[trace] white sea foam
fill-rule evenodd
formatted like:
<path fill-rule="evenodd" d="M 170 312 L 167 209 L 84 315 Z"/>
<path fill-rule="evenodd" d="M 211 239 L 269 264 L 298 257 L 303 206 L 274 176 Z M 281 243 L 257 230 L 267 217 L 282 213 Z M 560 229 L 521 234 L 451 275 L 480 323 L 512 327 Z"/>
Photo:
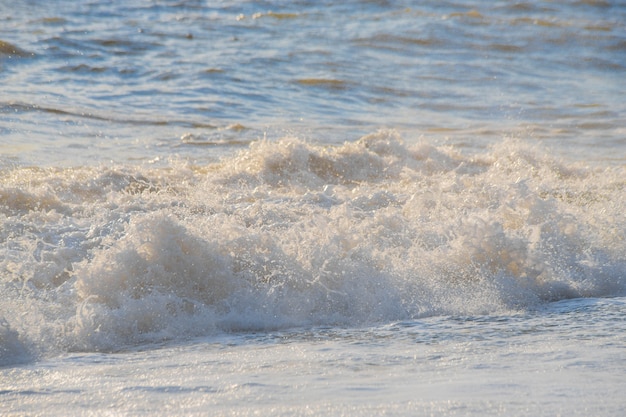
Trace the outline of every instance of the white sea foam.
<path fill-rule="evenodd" d="M 210 166 L 194 166 L 174 161 L 164 169 L 130 166 L 111 168 L 36 169 L 9 167 L 3 170 L 0 192 L 2 308 L 0 363 L 13 363 L 23 347 L 33 354 L 48 354 L 62 350 L 113 350 L 133 344 L 230 331 L 257 330 L 328 324 L 357 325 L 444 314 L 477 314 L 538 307 L 542 302 L 575 297 L 622 295 L 626 289 L 625 194 L 624 167 L 588 168 L 554 160 L 543 151 L 509 139 L 480 155 L 462 155 L 454 149 L 421 143 L 408 146 L 394 131 L 382 131 L 340 146 L 321 146 L 292 138 L 258 141 L 236 155 Z"/>

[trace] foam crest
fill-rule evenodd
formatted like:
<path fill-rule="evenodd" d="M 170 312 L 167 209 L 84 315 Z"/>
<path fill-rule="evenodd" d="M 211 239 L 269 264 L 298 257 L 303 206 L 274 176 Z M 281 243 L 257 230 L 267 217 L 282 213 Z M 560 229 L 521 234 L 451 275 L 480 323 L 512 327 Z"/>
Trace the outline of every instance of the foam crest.
<path fill-rule="evenodd" d="M 433 146 L 427 143 L 405 144 L 395 132 L 382 131 L 340 146 L 319 146 L 295 138 L 254 142 L 249 148 L 217 164 L 201 167 L 174 162 L 166 169 L 123 168 L 33 171 L 19 168 L 4 172 L 2 195 L 2 294 L 5 300 L 0 314 L 6 321 L 2 344 L 7 352 L 19 341 L 36 351 L 114 349 L 130 345 L 228 331 L 263 330 L 299 326 L 342 324 L 349 326 L 417 318 L 437 314 L 484 314 L 536 307 L 542 303 L 566 298 L 622 295 L 626 289 L 625 191 L 624 167 L 605 169 L 587 168 L 553 160 L 545 152 L 516 141 L 506 141 L 482 154 L 465 156 L 451 148 Z"/>

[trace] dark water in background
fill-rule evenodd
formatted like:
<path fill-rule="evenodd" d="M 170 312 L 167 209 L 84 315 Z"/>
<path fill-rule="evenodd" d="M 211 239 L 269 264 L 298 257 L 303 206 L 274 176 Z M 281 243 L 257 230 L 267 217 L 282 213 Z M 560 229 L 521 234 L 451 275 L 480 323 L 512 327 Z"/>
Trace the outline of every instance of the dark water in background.
<path fill-rule="evenodd" d="M 626 51 L 626 6 L 621 1 L 511 2 L 473 1 L 464 2 L 356 1 L 338 2 L 308 1 L 128 1 L 123 3 L 94 1 L 0 2 L 0 148 L 2 155 L 22 163 L 71 165 L 115 161 L 164 159 L 174 154 L 187 158 L 209 159 L 236 146 L 267 135 L 272 139 L 288 134 L 325 143 L 352 141 L 381 127 L 398 129 L 407 141 L 425 136 L 430 141 L 478 150 L 508 135 L 542 143 L 558 155 L 621 164 L 626 153 L 624 134 Z M 206 150 L 205 144 L 219 144 L 222 148 Z"/>

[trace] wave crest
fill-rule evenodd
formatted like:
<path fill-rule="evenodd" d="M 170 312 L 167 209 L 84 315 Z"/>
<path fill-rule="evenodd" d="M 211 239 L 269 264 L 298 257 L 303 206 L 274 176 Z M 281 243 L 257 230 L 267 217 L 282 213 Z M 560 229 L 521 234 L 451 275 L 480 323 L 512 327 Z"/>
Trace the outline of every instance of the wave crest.
<path fill-rule="evenodd" d="M 139 168 L 54 170 L 37 172 L 37 180 L 18 194 L 20 176 L 9 172 L 0 194 L 5 199 L 2 268 L 6 306 L 21 306 L 22 315 L 2 312 L 21 339 L 44 340 L 67 349 L 110 349 L 131 344 L 224 331 L 273 329 L 286 327 L 335 324 L 352 325 L 408 319 L 439 314 L 477 314 L 528 308 L 562 298 L 622 295 L 626 289 L 625 187 L 623 166 L 609 169 L 586 168 L 551 158 L 544 150 L 508 140 L 481 154 L 464 155 L 451 148 L 437 147 L 427 143 L 405 144 L 396 132 L 382 131 L 339 146 L 322 146 L 296 139 L 254 142 L 247 150 L 206 168 L 173 164 L 165 170 Z M 32 328 L 41 316 L 51 331 Z"/>

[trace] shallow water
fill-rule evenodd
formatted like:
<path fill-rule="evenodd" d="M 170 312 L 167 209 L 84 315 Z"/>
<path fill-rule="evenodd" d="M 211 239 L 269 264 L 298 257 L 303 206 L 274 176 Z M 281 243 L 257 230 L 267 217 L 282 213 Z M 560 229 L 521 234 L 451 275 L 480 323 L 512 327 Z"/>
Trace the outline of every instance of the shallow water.
<path fill-rule="evenodd" d="M 204 415 L 209 410 L 212 414 L 240 416 L 263 414 L 282 415 L 508 415 L 530 416 L 577 415 L 619 415 L 623 409 L 625 304 L 625 298 L 573 300 L 551 304 L 536 312 L 510 315 L 458 316 L 399 322 L 374 327 L 354 328 L 331 327 L 239 335 L 229 335 L 112 354 L 92 353 L 75 353 L 37 364 L 2 370 L 0 376 L 3 385 L 1 410 L 9 415 L 15 410 L 38 416 L 46 406 L 46 415 L 121 414 L 144 415 Z"/>
<path fill-rule="evenodd" d="M 626 293 L 626 165 L 624 61 L 626 8 L 618 2 L 364 2 L 130 1 L 120 4 L 96 1 L 0 3 L 0 413 L 11 415 L 116 413 L 129 414 L 269 414 L 620 415 L 624 382 L 623 298 Z"/>

